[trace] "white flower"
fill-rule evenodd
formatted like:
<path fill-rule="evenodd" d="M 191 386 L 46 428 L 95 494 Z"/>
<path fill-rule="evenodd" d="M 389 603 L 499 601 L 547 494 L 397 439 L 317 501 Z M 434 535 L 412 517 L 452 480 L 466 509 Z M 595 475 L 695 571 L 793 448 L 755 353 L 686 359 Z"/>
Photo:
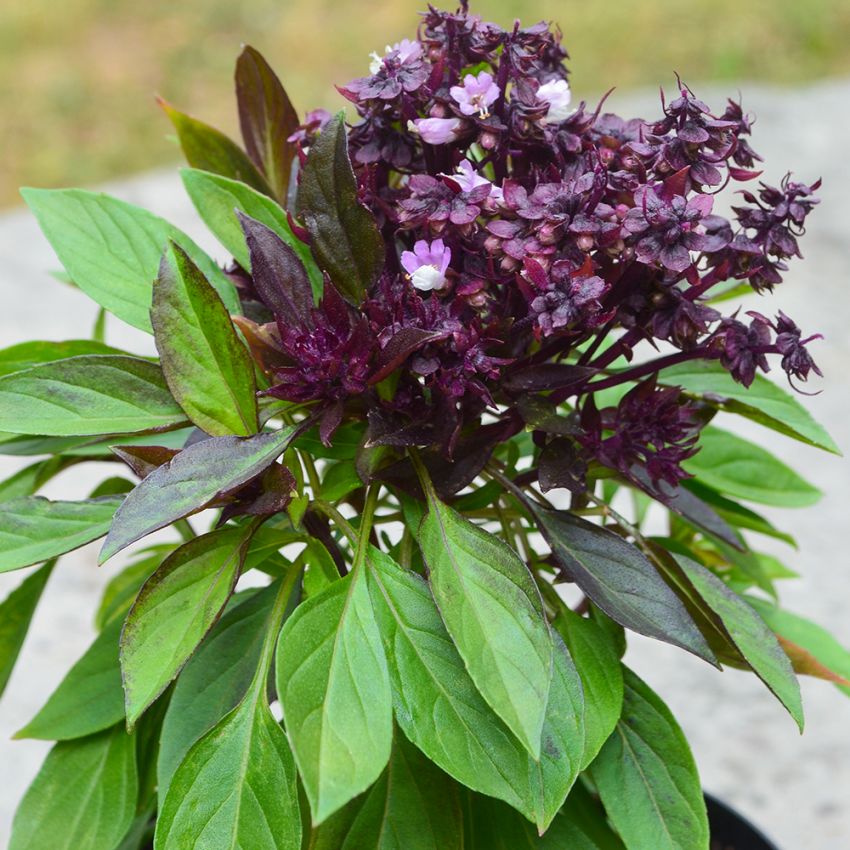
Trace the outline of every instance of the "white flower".
<path fill-rule="evenodd" d="M 413 286 L 418 290 L 425 291 L 439 290 L 443 288 L 446 282 L 446 277 L 435 265 L 423 265 L 413 272 L 410 279 Z"/>
<path fill-rule="evenodd" d="M 559 79 L 551 81 L 540 86 L 537 92 L 537 99 L 547 104 L 549 108 L 545 119 L 545 123 L 560 123 L 570 116 L 574 110 L 570 109 L 571 92 L 567 81 Z"/>
<path fill-rule="evenodd" d="M 369 65 L 369 71 L 373 76 L 380 72 L 383 65 L 383 58 L 378 53 L 373 51 L 370 55 L 371 61 Z"/>

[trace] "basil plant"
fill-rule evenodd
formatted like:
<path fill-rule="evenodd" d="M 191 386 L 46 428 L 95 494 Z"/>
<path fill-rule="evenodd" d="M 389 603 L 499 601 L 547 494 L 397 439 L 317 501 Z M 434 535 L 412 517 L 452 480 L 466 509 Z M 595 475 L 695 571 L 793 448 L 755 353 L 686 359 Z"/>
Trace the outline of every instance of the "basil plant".
<path fill-rule="evenodd" d="M 545 24 L 501 30 L 468 10 L 424 12 L 415 36 L 372 56 L 366 75 L 339 87 L 349 113 L 297 112 L 261 54 L 246 46 L 235 67 L 242 144 L 163 102 L 190 167 L 180 173 L 189 197 L 228 256 L 220 266 L 175 226 L 133 205 L 91 191 L 26 189 L 22 193 L 73 284 L 102 310 L 91 338 L 28 342 L 0 351 L 0 452 L 34 460 L 0 485 L 0 571 L 33 568 L 0 606 L 0 687 L 7 681 L 37 604 L 66 553 L 98 539 L 109 583 L 92 608 L 98 636 L 19 736 L 55 742 L 15 816 L 11 850 L 368 850 L 515 850 L 520 847 L 658 850 L 708 850 L 710 837 L 700 780 L 685 738 L 664 702 L 621 660 L 631 631 L 668 643 L 708 663 L 750 671 L 803 727 L 798 674 L 815 675 L 847 689 L 850 658 L 822 629 L 778 606 L 774 583 L 793 574 L 759 549 L 763 537 L 794 542 L 750 505 L 807 507 L 820 495 L 803 477 L 733 429 L 739 417 L 828 452 L 838 449 L 794 394 L 818 370 L 802 331 L 783 313 L 726 311 L 728 300 L 753 292 L 765 300 L 780 285 L 816 200 L 817 183 L 760 183 L 759 156 L 749 144 L 751 118 L 735 100 L 713 110 L 680 81 L 650 119 L 626 119 L 573 100 L 559 31 Z M 63 469 L 109 461 L 115 472 L 82 501 L 47 500 L 38 491 Z M 142 353 L 118 348 L 122 322 L 153 335 Z M 732 183 L 744 185 L 729 218 L 712 213 L 714 196 Z M 763 376 L 770 366 L 787 375 L 788 390 Z"/>

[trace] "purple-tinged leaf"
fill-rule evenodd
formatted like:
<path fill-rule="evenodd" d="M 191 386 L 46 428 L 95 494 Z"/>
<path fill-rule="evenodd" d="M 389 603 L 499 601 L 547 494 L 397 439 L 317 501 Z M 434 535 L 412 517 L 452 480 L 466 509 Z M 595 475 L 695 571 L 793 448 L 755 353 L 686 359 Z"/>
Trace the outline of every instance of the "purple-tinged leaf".
<path fill-rule="evenodd" d="M 604 612 L 619 624 L 639 633 L 679 646 L 714 664 L 717 660 L 683 603 L 640 550 L 612 532 L 567 512 L 542 509 L 529 502 L 539 530 L 550 545 L 555 558 L 581 590 Z"/>
<path fill-rule="evenodd" d="M 216 498 L 237 489 L 265 470 L 285 449 L 298 432 L 298 426 L 291 426 L 274 433 L 263 433 L 245 439 L 233 436 L 213 437 L 184 449 L 174 459 L 155 470 L 130 493 L 116 514 L 100 555 L 101 564 L 119 551 L 148 534 L 202 509 Z"/>
<path fill-rule="evenodd" d="M 296 145 L 287 141 L 300 123 L 298 116 L 278 77 L 258 51 L 246 44 L 237 61 L 235 73 L 236 93 L 242 137 L 249 157 L 264 175 L 275 196 L 285 205 L 289 186 L 293 162 L 296 155 Z"/>
<path fill-rule="evenodd" d="M 557 488 L 565 488 L 574 493 L 583 493 L 585 489 L 586 462 L 581 456 L 574 441 L 562 438 L 556 438 L 548 443 L 542 450 L 539 461 L 538 475 L 540 487 L 544 493 Z"/>
<path fill-rule="evenodd" d="M 312 248 L 320 266 L 327 271 L 340 293 L 354 306 L 358 306 L 383 269 L 385 253 L 384 243 L 372 213 L 361 204 L 358 198 L 357 185 L 347 150 L 347 133 L 341 113 L 326 125 L 312 146 L 302 174 L 296 200 L 296 211 L 312 237 Z"/>
<path fill-rule="evenodd" d="M 109 447 L 112 452 L 121 460 L 142 480 L 156 469 L 171 460 L 179 453 L 179 449 L 155 445 L 146 446 L 140 445 L 120 445 Z"/>
<path fill-rule="evenodd" d="M 129 434 L 172 429 L 185 423 L 186 417 L 170 393 L 159 366 L 147 360 L 124 355 L 82 355 L 68 359 L 45 363 L 0 378 L 0 430 L 11 433 L 50 436 L 94 436 L 112 434 Z"/>
<path fill-rule="evenodd" d="M 580 383 L 596 374 L 597 370 L 593 368 L 567 364 L 553 363 L 544 363 L 525 367 L 506 373 L 502 384 L 505 390 L 516 392 L 538 392 L 559 389 Z"/>
<path fill-rule="evenodd" d="M 405 361 L 407 357 L 428 343 L 446 337 L 447 333 L 440 331 L 436 331 L 413 327 L 405 327 L 398 331 L 381 350 L 376 358 L 375 371 L 369 379 L 369 384 L 376 384 L 388 376 Z"/>
<path fill-rule="evenodd" d="M 183 153 L 190 166 L 241 181 L 262 193 L 271 196 L 272 192 L 268 183 L 249 158 L 231 139 L 213 127 L 178 110 L 160 98 L 159 103 L 175 127 Z"/>
<path fill-rule="evenodd" d="M 285 324 L 307 327 L 313 323 L 311 313 L 314 306 L 313 292 L 305 267 L 292 248 L 267 226 L 239 212 L 238 216 L 244 232 L 249 251 L 254 285 L 260 297 L 268 308 Z"/>
<path fill-rule="evenodd" d="M 630 474 L 635 483 L 649 495 L 667 508 L 690 522 L 697 527 L 714 535 L 732 547 L 740 550 L 742 546 L 738 536 L 725 520 L 710 506 L 697 495 L 684 487 L 670 488 L 664 485 L 664 489 L 653 487 L 648 474 L 644 469 L 636 466 L 630 470 Z"/>

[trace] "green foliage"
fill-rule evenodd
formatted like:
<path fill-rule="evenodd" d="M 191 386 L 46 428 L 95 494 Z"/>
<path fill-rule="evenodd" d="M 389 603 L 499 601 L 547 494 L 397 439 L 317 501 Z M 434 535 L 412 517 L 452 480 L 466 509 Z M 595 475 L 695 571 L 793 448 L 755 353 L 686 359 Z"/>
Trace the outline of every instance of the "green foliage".
<path fill-rule="evenodd" d="M 306 600 L 285 625 L 278 646 L 276 669 L 278 692 L 299 770 L 310 804 L 313 823 L 319 824 L 378 779 L 389 758 L 392 738 L 390 686 L 386 663 L 364 573 L 360 570 Z"/>
<path fill-rule="evenodd" d="M 4 691 L 15 666 L 21 647 L 26 636 L 33 616 L 47 581 L 56 562 L 50 561 L 24 579 L 0 604 L 0 698 Z"/>
<path fill-rule="evenodd" d="M 88 737 L 56 744 L 47 757 L 39 773 L 21 803 L 13 823 L 10 850 L 78 850 L 84 847 L 88 850 L 113 850 L 129 828 L 135 814 L 137 797 L 136 742 L 119 724 L 110 729 Z"/>
<path fill-rule="evenodd" d="M 113 620 L 96 638 L 89 648 L 70 670 L 46 703 L 29 723 L 16 733 L 15 737 L 60 741 L 85 737 L 112 727 L 124 719 L 124 699 L 118 653 L 121 620 Z"/>
<path fill-rule="evenodd" d="M 656 694 L 627 668 L 624 672 L 625 692 L 622 718 L 589 770 L 609 817 L 627 846 L 652 848 L 656 850 L 708 850 L 709 838 L 706 811 L 696 767 L 684 736 L 668 709 Z"/>
<path fill-rule="evenodd" d="M 725 494 L 763 504 L 784 507 L 802 507 L 814 504 L 822 497 L 820 491 L 762 447 L 716 427 L 708 427 L 701 433 L 700 452 L 684 463 L 687 471 L 695 475 L 703 483 Z"/>
<path fill-rule="evenodd" d="M 182 850 L 186 847 L 208 846 L 217 850 L 237 850 L 246 846 L 262 850 L 298 850 L 302 841 L 295 766 L 286 735 L 270 712 L 266 690 L 275 641 L 299 573 L 292 569 L 287 580 L 281 582 L 274 605 L 265 624 L 265 637 L 256 671 L 248 691 L 239 704 L 191 747 L 173 776 L 162 804 L 157 824 L 154 846 L 157 850 Z"/>
<path fill-rule="evenodd" d="M 169 392 L 160 367 L 148 361 L 124 355 L 83 355 L 69 359 L 40 364 L 0 378 L 0 429 L 11 433 L 56 436 L 127 434 L 170 429 L 185 423 L 185 416 Z"/>
<path fill-rule="evenodd" d="M 419 543 L 429 569 L 432 592 L 443 619 L 476 686 L 496 713 L 522 742 L 534 758 L 540 758 L 541 735 L 552 676 L 553 660 L 552 640 L 543 614 L 540 593 L 526 567 L 514 551 L 498 538 L 479 528 L 429 494 L 429 509 L 419 529 Z"/>
<path fill-rule="evenodd" d="M 242 149 L 224 134 L 212 127 L 176 109 L 161 99 L 160 104 L 176 129 L 181 147 L 188 163 L 193 167 L 237 180 L 265 194 L 270 194 L 271 190 L 266 181 Z"/>
<path fill-rule="evenodd" d="M 141 588 L 125 620 L 121 636 L 121 668 L 126 699 L 128 727 L 132 727 L 143 712 L 164 690 L 177 674 L 218 618 L 234 589 L 254 528 L 249 526 L 225 527 L 194 538 L 172 552 Z"/>
<path fill-rule="evenodd" d="M 322 276 L 307 245 L 294 235 L 284 209 L 272 199 L 241 182 L 216 174 L 196 169 L 182 169 L 181 174 L 184 186 L 204 223 L 244 269 L 251 270 L 250 258 L 243 229 L 240 225 L 237 210 L 268 227 L 293 249 L 307 271 L 315 295 L 320 295 L 322 290 Z"/>
<path fill-rule="evenodd" d="M 151 319 L 164 376 L 172 395 L 194 423 L 210 435 L 219 436 L 231 434 L 247 436 L 258 431 L 256 388 L 253 362 L 238 335 L 223 302 L 203 274 L 182 249 L 171 242 L 160 266 L 159 276 L 154 286 Z"/>
<path fill-rule="evenodd" d="M 31 496 L 4 502 L 0 511 L 0 573 L 43 562 L 76 549 L 106 534 L 121 499 L 109 497 L 80 502 L 52 501 L 40 496 Z"/>
<path fill-rule="evenodd" d="M 131 325 L 146 331 L 151 331 L 149 314 L 153 282 L 156 277 L 162 253 L 169 238 L 180 245 L 214 285 L 231 312 L 238 313 L 240 309 L 234 288 L 218 267 L 185 234 L 162 219 L 132 205 L 108 196 L 77 189 L 58 190 L 24 189 L 21 194 L 35 214 L 43 231 L 74 283 L 97 303 Z"/>

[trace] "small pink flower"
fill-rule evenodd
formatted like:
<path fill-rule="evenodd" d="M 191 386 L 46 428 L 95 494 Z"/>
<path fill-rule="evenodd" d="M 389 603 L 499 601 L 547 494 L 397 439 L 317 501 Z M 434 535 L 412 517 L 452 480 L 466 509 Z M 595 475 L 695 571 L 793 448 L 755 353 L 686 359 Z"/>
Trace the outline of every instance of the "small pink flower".
<path fill-rule="evenodd" d="M 385 49 L 385 54 L 389 55 L 390 53 L 397 52 L 399 61 L 403 64 L 413 61 L 421 57 L 422 53 L 421 45 L 416 41 L 412 41 L 406 38 L 401 41 L 393 45 L 387 45 Z M 370 71 L 374 76 L 382 69 L 384 58 L 374 51 L 370 56 L 371 62 L 369 67 Z"/>
<path fill-rule="evenodd" d="M 494 185 L 477 171 L 469 160 L 465 159 L 458 166 L 458 170 L 452 174 L 441 174 L 440 176 L 447 177 L 451 182 L 457 186 L 459 191 L 464 192 L 469 192 L 481 186 L 490 185 L 490 193 L 489 198 L 497 201 L 502 199 L 502 190 L 498 187 Z"/>
<path fill-rule="evenodd" d="M 414 287 L 422 291 L 441 290 L 447 282 L 446 274 L 451 258 L 451 250 L 443 244 L 442 238 L 429 243 L 424 240 L 420 240 L 415 243 L 413 251 L 404 251 L 401 256 L 401 263 Z"/>
<path fill-rule="evenodd" d="M 548 82 L 539 87 L 537 93 L 537 99 L 547 104 L 549 108 L 545 120 L 546 124 L 561 123 L 574 112 L 570 108 L 571 92 L 567 81 L 559 79 Z"/>
<path fill-rule="evenodd" d="M 412 122 L 415 129 L 427 143 L 435 145 L 447 144 L 455 140 L 458 131 L 462 123 L 460 118 L 422 118 Z"/>
<path fill-rule="evenodd" d="M 464 159 L 458 166 L 458 170 L 452 174 L 441 174 L 440 176 L 448 177 L 462 192 L 468 192 L 480 186 L 490 184 L 490 181 L 478 173 L 468 159 Z"/>
<path fill-rule="evenodd" d="M 463 85 L 451 87 L 450 94 L 458 104 L 461 111 L 464 115 L 471 116 L 477 113 L 480 118 L 487 118 L 489 114 L 488 108 L 499 98 L 499 88 L 495 85 L 492 75 L 486 72 L 482 72 L 476 77 L 468 73 L 463 80 Z"/>

